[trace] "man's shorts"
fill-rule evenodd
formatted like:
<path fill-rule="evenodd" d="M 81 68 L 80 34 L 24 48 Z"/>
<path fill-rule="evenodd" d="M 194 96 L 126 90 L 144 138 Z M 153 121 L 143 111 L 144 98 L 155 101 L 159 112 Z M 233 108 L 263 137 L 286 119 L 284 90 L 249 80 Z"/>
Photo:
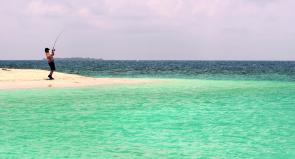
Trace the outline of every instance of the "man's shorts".
<path fill-rule="evenodd" d="M 50 67 L 51 71 L 55 71 L 56 70 L 55 65 L 56 64 L 52 61 L 53 62 L 48 63 Z"/>

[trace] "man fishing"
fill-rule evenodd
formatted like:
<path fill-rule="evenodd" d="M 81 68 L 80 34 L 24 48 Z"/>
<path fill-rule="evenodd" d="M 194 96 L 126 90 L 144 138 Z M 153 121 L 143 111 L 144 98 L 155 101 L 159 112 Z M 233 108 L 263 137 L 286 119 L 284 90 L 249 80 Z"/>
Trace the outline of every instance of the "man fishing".
<path fill-rule="evenodd" d="M 53 76 L 52 78 L 53 73 L 55 70 L 55 65 L 54 61 L 55 49 L 52 49 L 51 53 L 50 54 L 50 50 L 49 48 L 45 48 L 45 52 L 46 58 L 50 67 L 50 71 L 51 70 L 49 75 L 48 76 L 50 80 L 54 80 Z"/>
<path fill-rule="evenodd" d="M 49 75 L 48 76 L 50 80 L 54 80 L 53 76 L 52 78 L 53 73 L 55 70 L 55 65 L 54 61 L 55 49 L 56 44 L 62 34 L 63 34 L 64 30 L 61 32 L 60 33 L 55 40 L 52 51 L 50 52 L 52 53 L 48 52 L 51 50 L 48 48 L 45 48 L 45 50 L 46 58 L 50 67 L 50 71 L 51 70 Z"/>

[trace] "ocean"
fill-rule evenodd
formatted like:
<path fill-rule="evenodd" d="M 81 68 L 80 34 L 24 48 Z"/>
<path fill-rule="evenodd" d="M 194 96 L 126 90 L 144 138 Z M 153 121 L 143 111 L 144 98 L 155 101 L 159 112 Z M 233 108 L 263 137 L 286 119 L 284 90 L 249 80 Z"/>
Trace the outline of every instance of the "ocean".
<path fill-rule="evenodd" d="M 56 60 L 57 71 L 93 77 L 163 79 L 166 82 L 143 84 L 107 86 L 101 86 L 88 88 L 41 89 L 0 91 L 0 158 L 152 158 L 213 158 L 224 159 L 233 158 L 284 159 L 295 159 L 295 62 L 263 61 L 112 61 L 90 60 Z M 0 68 L 17 68 L 48 69 L 46 61 L 0 61 Z"/>
<path fill-rule="evenodd" d="M 83 59 L 85 60 L 56 60 L 57 71 L 74 74 L 79 74 L 84 76 L 101 77 L 110 77 L 155 78 L 167 78 L 190 79 L 202 79 L 209 80 L 207 79 L 228 80 L 260 80 L 295 81 L 295 61 L 114 61 L 92 60 Z M 10 68 L 31 69 L 41 69 L 48 70 L 49 68 L 47 62 L 42 60 L 30 61 L 23 61 L 0 61 L 0 67 Z"/>

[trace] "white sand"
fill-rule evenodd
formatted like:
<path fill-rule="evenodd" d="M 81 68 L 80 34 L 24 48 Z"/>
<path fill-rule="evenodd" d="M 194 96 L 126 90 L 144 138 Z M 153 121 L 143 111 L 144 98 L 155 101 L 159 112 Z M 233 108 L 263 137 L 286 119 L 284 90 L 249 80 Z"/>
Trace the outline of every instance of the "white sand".
<path fill-rule="evenodd" d="M 53 76 L 54 76 L 55 80 L 48 80 L 47 76 L 49 71 L 40 70 L 26 69 L 4 69 L 0 68 L 0 90 L 18 89 L 22 89 L 45 88 L 55 88 L 78 87 L 87 87 L 103 85 L 107 85 L 128 84 L 137 84 L 148 83 L 153 82 L 149 80 L 137 79 L 130 79 L 108 78 L 95 78 L 85 77 L 77 75 L 61 73 L 55 72 Z"/>

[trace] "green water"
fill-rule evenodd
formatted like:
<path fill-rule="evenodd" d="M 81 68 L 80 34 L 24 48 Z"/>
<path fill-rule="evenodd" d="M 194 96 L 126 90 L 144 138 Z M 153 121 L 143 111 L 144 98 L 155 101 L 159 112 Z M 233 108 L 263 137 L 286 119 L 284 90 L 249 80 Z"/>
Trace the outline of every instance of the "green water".
<path fill-rule="evenodd" d="M 13 91 L 0 91 L 0 158 L 113 158 L 219 158 L 223 159 L 238 158 L 249 158 L 266 159 L 270 158 L 295 159 L 295 83 L 289 82 L 245 81 L 173 80 L 167 80 L 167 82 L 152 84 L 121 86 L 107 86 L 94 88 L 74 89 L 25 90 Z"/>

